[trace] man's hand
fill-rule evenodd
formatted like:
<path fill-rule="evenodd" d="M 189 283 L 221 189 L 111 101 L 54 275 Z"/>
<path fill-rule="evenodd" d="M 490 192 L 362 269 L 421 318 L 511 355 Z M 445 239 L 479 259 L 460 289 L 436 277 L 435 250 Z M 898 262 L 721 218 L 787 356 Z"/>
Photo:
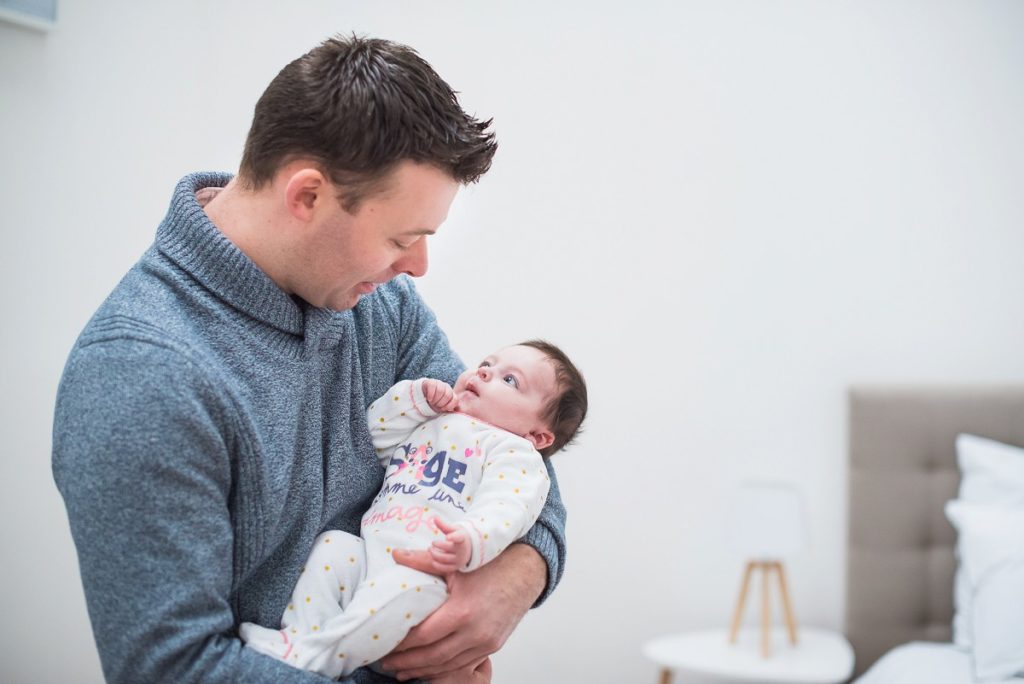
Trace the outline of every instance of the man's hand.
<path fill-rule="evenodd" d="M 492 673 L 492 667 L 490 659 L 486 658 L 476 667 L 467 667 L 450 674 L 432 678 L 429 684 L 490 684 Z"/>
<path fill-rule="evenodd" d="M 486 657 L 500 649 L 530 607 L 540 595 L 546 584 L 547 570 L 545 562 L 531 546 L 518 543 L 509 547 L 493 561 L 470 573 L 453 573 L 446 576 L 450 596 L 442 606 L 411 631 L 393 652 L 383 660 L 382 667 L 402 681 L 419 677 L 434 680 L 482 662 Z M 397 562 L 427 572 L 434 565 L 429 551 L 396 551 L 392 554 Z"/>
<path fill-rule="evenodd" d="M 451 526 L 435 516 L 434 522 L 438 529 L 445 534 L 444 538 L 433 541 L 428 550 L 432 564 L 431 569 L 425 570 L 431 574 L 445 577 L 464 568 L 470 560 L 472 549 L 470 541 L 465 531 L 460 528 Z"/>
<path fill-rule="evenodd" d="M 424 379 L 422 388 L 428 405 L 435 411 L 440 413 L 456 411 L 458 403 L 453 388 L 441 380 L 433 379 Z"/>

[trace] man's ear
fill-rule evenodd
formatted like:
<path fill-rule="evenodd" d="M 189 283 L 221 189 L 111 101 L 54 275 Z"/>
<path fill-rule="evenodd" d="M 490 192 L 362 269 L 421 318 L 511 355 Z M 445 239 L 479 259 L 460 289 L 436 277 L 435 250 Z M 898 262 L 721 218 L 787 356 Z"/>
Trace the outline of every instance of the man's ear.
<path fill-rule="evenodd" d="M 534 446 L 538 451 L 546 448 L 552 444 L 554 440 L 553 432 L 545 428 L 541 428 L 530 432 L 525 436 Z"/>
<path fill-rule="evenodd" d="M 285 187 L 285 201 L 288 211 L 299 220 L 306 222 L 312 221 L 318 206 L 323 206 L 326 199 L 333 198 L 331 186 L 321 172 L 315 168 L 305 167 L 298 170 L 287 179 Z"/>

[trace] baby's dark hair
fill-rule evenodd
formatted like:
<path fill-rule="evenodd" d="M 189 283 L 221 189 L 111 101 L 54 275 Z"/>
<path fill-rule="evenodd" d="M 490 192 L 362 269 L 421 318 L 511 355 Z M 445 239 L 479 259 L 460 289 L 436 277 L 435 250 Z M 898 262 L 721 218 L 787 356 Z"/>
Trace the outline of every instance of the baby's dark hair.
<path fill-rule="evenodd" d="M 571 443 L 579 433 L 588 409 L 588 403 L 586 383 L 580 371 L 560 348 L 544 340 L 534 339 L 519 343 L 519 345 L 537 349 L 551 361 L 554 367 L 558 392 L 545 407 L 543 417 L 554 434 L 554 440 L 551 445 L 539 451 L 543 457 L 547 458 Z"/>

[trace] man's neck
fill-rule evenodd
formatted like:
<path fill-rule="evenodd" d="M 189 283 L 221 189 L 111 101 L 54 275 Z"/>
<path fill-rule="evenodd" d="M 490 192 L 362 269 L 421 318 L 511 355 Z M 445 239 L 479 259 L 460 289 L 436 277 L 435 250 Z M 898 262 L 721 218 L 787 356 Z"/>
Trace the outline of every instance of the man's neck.
<path fill-rule="evenodd" d="M 237 176 L 222 188 L 204 188 L 196 191 L 196 198 L 215 227 L 274 281 L 285 292 L 291 294 L 290 286 L 284 277 L 285 270 L 275 260 L 275 255 L 280 256 L 284 251 L 281 246 L 276 244 L 277 230 L 273 216 L 273 203 L 266 193 L 250 192 L 241 188 Z"/>

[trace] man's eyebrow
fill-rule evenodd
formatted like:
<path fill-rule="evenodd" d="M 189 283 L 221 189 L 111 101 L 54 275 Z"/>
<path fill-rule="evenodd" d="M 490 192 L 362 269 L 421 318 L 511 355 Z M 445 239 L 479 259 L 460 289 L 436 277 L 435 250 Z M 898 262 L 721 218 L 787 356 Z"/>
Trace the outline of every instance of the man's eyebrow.
<path fill-rule="evenodd" d="M 436 234 L 436 229 L 421 228 L 419 229 L 414 229 L 406 232 L 405 235 L 425 235 L 432 236 Z"/>

